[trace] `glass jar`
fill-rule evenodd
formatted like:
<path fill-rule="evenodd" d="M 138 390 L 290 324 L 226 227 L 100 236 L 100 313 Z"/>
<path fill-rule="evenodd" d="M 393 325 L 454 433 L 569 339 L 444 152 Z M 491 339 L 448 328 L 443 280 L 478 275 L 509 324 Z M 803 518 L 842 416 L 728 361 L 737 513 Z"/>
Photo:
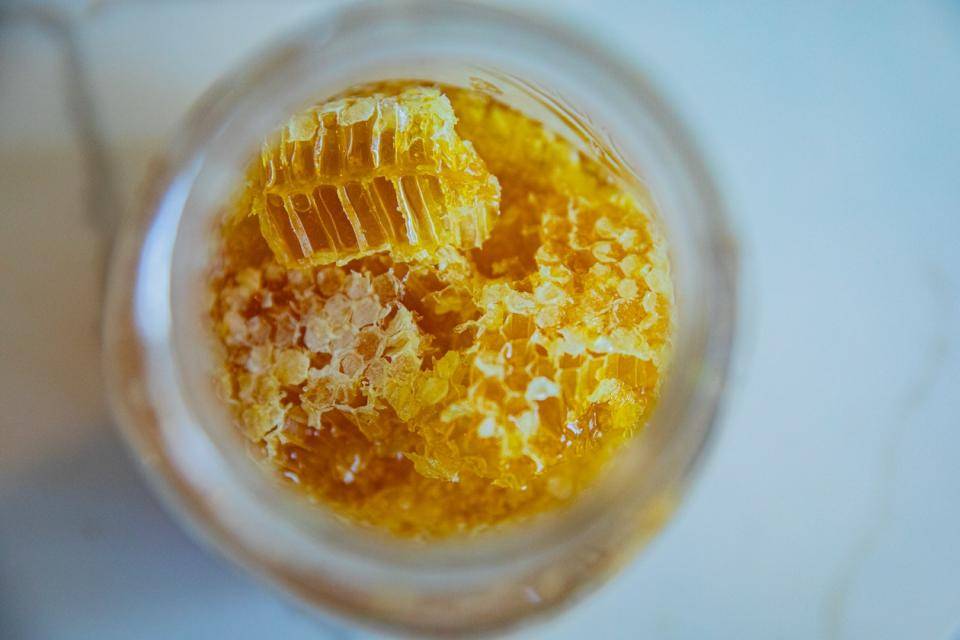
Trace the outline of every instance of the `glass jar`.
<path fill-rule="evenodd" d="M 735 308 L 735 254 L 720 204 L 701 161 L 675 117 L 640 75 L 617 57 L 568 30 L 528 17 L 480 6 L 426 2 L 393 2 L 353 6 L 309 24 L 215 86 L 177 133 L 150 180 L 143 206 L 120 233 L 112 266 L 105 332 L 106 355 L 114 408 L 125 435 L 160 493 L 214 546 L 245 567 L 306 602 L 333 613 L 409 632 L 445 633 L 494 629 L 552 611 L 596 585 L 660 528 L 678 502 L 714 423 L 729 360 Z M 568 509 L 498 531 L 461 539 L 421 542 L 393 538 L 351 526 L 284 489 L 252 462 L 212 384 L 217 357 L 207 320 L 209 297 L 205 283 L 215 249 L 217 221 L 260 137 L 302 107 L 358 84 L 393 79 L 435 81 L 482 90 L 538 119 L 614 169 L 655 215 L 669 243 L 676 298 L 675 351 L 659 404 L 646 429 L 617 456 L 606 473 Z"/>

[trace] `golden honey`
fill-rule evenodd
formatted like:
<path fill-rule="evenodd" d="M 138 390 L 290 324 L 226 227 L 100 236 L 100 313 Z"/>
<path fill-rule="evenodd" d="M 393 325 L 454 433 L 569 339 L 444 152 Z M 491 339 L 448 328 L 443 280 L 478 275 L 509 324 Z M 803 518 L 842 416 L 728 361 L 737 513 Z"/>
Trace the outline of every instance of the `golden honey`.
<path fill-rule="evenodd" d="M 655 403 L 669 359 L 673 298 L 666 248 L 647 213 L 609 170 L 537 122 L 478 91 L 411 84 L 367 87 L 298 114 L 266 142 L 222 228 L 222 253 L 210 281 L 215 300 L 210 315 L 225 355 L 219 384 L 240 429 L 264 463 L 307 496 L 351 520 L 406 536 L 437 537 L 480 530 L 565 505 L 587 486 L 621 445 L 640 432 Z"/>

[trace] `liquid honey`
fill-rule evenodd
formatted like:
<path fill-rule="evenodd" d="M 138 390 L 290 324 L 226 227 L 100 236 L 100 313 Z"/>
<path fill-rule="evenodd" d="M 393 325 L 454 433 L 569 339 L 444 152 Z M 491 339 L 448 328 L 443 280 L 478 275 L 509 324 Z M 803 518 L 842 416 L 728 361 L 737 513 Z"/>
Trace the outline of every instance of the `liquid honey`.
<path fill-rule="evenodd" d="M 405 536 L 438 537 L 480 530 L 565 505 L 587 486 L 621 445 L 640 432 L 656 401 L 670 354 L 673 296 L 666 249 L 649 216 L 609 170 L 533 120 L 479 91 L 408 84 L 367 87 L 300 113 L 266 141 L 223 225 L 220 258 L 211 277 L 213 326 L 225 353 L 219 386 L 252 450 L 290 484 L 348 519 Z"/>

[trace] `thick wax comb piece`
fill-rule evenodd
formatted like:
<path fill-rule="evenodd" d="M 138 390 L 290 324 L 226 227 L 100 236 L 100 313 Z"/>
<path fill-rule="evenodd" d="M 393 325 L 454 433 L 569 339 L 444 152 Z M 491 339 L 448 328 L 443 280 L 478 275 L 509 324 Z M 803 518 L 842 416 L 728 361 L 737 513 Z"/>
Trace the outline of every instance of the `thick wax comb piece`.
<path fill-rule="evenodd" d="M 340 99 L 307 110 L 293 117 L 273 139 L 264 143 L 252 212 L 259 216 L 261 232 L 279 261 L 290 268 L 347 262 L 379 251 L 389 251 L 396 259 L 429 258 L 438 247 L 448 245 L 464 249 L 479 247 L 486 239 L 499 210 L 499 185 L 469 142 L 462 140 L 455 131 L 456 118 L 448 98 L 435 89 L 415 88 L 396 94 Z"/>

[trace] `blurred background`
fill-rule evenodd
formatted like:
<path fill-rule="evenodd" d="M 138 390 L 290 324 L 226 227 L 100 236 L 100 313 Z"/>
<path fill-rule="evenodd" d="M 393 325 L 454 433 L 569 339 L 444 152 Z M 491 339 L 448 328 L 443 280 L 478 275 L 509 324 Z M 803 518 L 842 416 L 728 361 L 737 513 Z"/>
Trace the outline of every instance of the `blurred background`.
<path fill-rule="evenodd" d="M 588 32 L 643 69 L 689 126 L 709 162 L 737 226 L 743 257 L 743 293 L 737 362 L 719 435 L 688 499 L 673 522 L 624 573 L 574 609 L 517 637 L 559 638 L 960 638 L 960 112 L 960 2 L 666 3 L 544 0 L 515 2 Z M 103 254 L 109 232 L 133 205 L 154 154 L 209 83 L 290 27 L 335 5 L 331 2 L 76 2 L 0 4 L 0 638 L 366 638 L 371 634 L 315 618 L 195 544 L 157 504 L 113 429 L 104 398 L 98 339 Z"/>

